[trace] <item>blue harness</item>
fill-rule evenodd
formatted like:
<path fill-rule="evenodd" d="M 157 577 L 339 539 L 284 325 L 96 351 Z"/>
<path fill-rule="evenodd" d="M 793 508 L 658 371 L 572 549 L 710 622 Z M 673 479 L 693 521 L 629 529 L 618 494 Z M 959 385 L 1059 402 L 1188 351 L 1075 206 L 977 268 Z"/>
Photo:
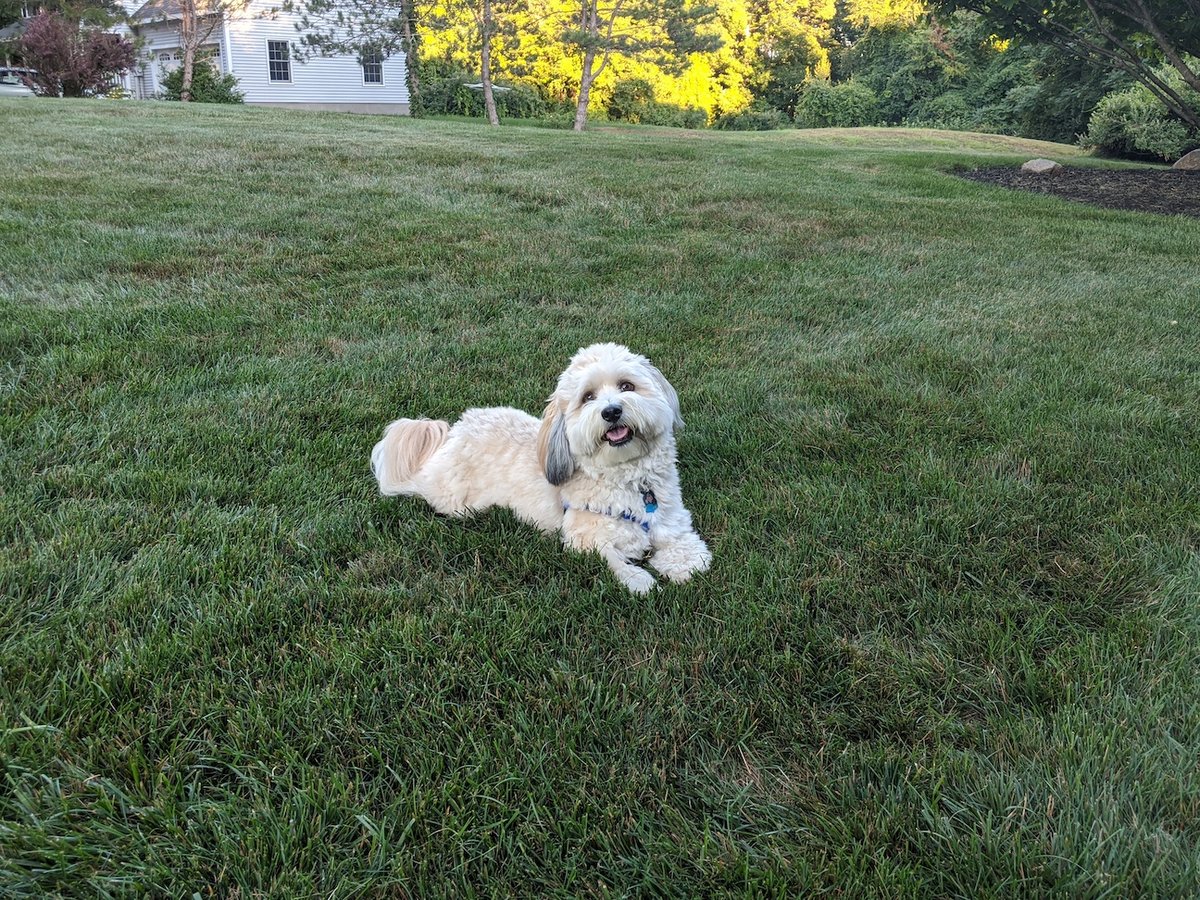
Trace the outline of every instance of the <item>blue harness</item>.
<path fill-rule="evenodd" d="M 572 507 L 567 501 L 563 499 L 563 508 L 564 512 L 575 509 L 621 519 L 638 525 L 644 532 L 649 533 L 651 525 L 650 517 L 658 508 L 655 494 L 649 487 L 642 487 L 642 496 L 646 517 L 641 516 L 628 509 L 614 512 L 611 506 L 604 509 L 594 508 L 588 504 L 581 506 Z"/>

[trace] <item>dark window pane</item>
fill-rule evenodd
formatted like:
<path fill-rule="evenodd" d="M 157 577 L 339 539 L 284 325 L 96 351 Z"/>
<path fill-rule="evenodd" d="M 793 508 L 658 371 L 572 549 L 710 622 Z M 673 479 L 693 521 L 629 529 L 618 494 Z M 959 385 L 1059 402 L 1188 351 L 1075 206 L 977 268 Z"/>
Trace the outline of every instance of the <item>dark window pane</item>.
<path fill-rule="evenodd" d="M 290 61 L 289 46 L 287 41 L 268 41 L 268 59 L 269 77 L 271 81 L 290 81 Z"/>
<path fill-rule="evenodd" d="M 366 84 L 383 84 L 383 58 L 381 53 L 377 49 L 364 52 L 362 61 L 363 69 L 363 79 Z"/>

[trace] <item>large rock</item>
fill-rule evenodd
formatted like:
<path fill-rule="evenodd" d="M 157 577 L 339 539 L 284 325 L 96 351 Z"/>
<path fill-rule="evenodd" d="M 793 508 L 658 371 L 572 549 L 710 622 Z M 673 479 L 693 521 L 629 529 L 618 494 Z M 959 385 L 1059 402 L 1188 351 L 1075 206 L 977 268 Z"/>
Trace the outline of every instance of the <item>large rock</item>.
<path fill-rule="evenodd" d="M 1064 167 L 1056 162 L 1048 159 L 1040 158 L 1036 158 L 1026 162 L 1021 166 L 1022 171 L 1037 174 L 1058 174 L 1064 172 Z"/>
<path fill-rule="evenodd" d="M 1196 149 L 1186 154 L 1174 163 L 1173 169 L 1193 171 L 1200 171 L 1200 149 Z"/>

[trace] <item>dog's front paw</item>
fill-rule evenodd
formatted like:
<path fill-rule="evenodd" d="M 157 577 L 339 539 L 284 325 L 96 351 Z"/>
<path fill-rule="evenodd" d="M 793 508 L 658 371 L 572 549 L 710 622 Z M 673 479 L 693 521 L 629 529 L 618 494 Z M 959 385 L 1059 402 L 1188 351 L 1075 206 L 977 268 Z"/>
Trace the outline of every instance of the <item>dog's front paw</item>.
<path fill-rule="evenodd" d="M 652 555 L 649 562 L 653 568 L 675 583 L 687 582 L 694 574 L 707 571 L 712 561 L 712 555 L 703 542 L 697 539 L 694 544 L 677 544 L 662 548 Z"/>
<path fill-rule="evenodd" d="M 652 573 L 643 568 L 636 566 L 627 566 L 629 567 L 617 575 L 624 586 L 634 594 L 643 595 L 650 593 L 658 584 Z"/>

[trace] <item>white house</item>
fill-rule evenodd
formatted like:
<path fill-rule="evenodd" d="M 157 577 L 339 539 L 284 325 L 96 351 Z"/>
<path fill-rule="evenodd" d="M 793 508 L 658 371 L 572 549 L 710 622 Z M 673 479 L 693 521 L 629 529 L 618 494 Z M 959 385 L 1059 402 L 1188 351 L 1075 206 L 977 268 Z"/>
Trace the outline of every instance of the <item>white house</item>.
<path fill-rule="evenodd" d="M 222 73 L 233 73 L 247 104 L 283 107 L 386 114 L 409 114 L 409 102 L 405 56 L 401 51 L 385 57 L 378 53 L 361 59 L 355 54 L 298 59 L 292 51 L 300 35 L 295 26 L 300 15 L 277 10 L 281 0 L 250 0 L 246 7 L 201 18 L 200 34 L 214 26 L 202 51 Z M 124 86 L 133 98 L 144 99 L 161 95 L 166 74 L 181 64 L 178 0 L 123 0 L 130 15 L 129 24 L 120 28 L 139 46 L 139 62 L 125 75 Z"/>

